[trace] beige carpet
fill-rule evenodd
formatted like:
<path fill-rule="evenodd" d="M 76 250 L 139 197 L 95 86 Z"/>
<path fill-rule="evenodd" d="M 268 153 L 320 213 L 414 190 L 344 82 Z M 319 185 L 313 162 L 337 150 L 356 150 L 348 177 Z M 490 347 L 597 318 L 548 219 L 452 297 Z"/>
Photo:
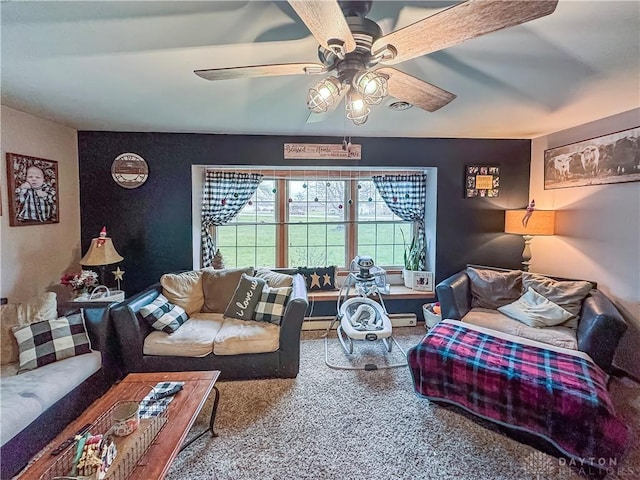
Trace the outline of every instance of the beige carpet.
<path fill-rule="evenodd" d="M 448 407 L 437 405 L 414 395 L 408 367 L 372 371 L 336 370 L 326 366 L 322 332 L 303 332 L 300 373 L 296 379 L 280 379 L 218 383 L 221 396 L 215 428 L 220 437 L 204 436 L 180 454 L 169 472 L 168 479 L 266 480 L 375 479 L 385 480 L 444 479 L 546 479 L 559 480 L 583 478 L 573 469 L 563 466 L 558 459 L 508 437 L 490 424 Z M 346 356 L 332 331 L 329 341 L 329 362 L 342 365 L 369 363 L 395 363 L 399 352 L 395 348 L 389 355 L 379 342 L 356 341 L 353 361 Z M 635 423 L 635 433 L 640 432 L 640 386 L 632 382 L 613 380 L 612 390 L 620 415 Z M 625 480 L 640 478 L 640 450 L 637 440 L 626 458 L 611 468 L 607 478 Z M 422 327 L 394 329 L 394 336 L 405 349 L 417 343 L 425 332 Z M 210 398 L 192 431 L 198 431 L 206 426 L 212 403 Z"/>

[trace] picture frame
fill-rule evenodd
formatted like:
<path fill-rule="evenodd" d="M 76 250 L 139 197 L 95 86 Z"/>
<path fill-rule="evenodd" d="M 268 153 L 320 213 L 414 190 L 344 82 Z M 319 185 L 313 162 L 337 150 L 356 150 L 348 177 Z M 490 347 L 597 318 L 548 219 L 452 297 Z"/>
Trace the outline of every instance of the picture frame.
<path fill-rule="evenodd" d="M 6 156 L 9 226 L 27 226 L 59 223 L 59 197 L 58 162 L 41 158 L 7 152 Z"/>
<path fill-rule="evenodd" d="M 433 279 L 434 277 L 433 272 L 421 271 L 414 271 L 413 274 L 413 282 L 412 289 L 420 291 L 433 291 Z"/>
<path fill-rule="evenodd" d="M 500 188 L 500 170 L 499 166 L 493 165 L 470 165 L 465 167 L 465 198 L 484 197 L 489 197 L 493 198 L 499 196 Z"/>
<path fill-rule="evenodd" d="M 544 153 L 544 190 L 595 185 L 599 185 L 640 181 L 640 126 L 573 143 L 548 149 Z"/>

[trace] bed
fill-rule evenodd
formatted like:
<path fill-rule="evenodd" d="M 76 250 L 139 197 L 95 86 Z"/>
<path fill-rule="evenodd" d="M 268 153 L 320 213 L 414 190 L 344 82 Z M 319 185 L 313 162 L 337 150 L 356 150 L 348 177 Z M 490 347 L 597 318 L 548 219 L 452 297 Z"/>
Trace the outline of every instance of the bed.
<path fill-rule="evenodd" d="M 431 329 L 418 345 L 408 350 L 408 361 L 416 394 L 427 399 L 452 403 L 482 418 L 538 436 L 549 442 L 563 454 L 582 463 L 597 466 L 600 459 L 618 459 L 622 457 L 630 441 L 630 429 L 616 414 L 607 389 L 608 375 L 583 352 L 556 347 L 454 320 L 444 320 Z"/>

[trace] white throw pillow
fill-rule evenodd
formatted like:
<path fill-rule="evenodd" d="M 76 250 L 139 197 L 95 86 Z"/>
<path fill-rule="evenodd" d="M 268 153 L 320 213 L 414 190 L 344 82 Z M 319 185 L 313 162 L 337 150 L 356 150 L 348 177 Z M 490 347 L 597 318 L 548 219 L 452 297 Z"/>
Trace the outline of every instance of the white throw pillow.
<path fill-rule="evenodd" d="M 500 312 L 531 327 L 549 327 L 561 324 L 573 317 L 572 313 L 559 306 L 538 293 L 530 287 L 519 299 L 512 303 L 498 308 Z"/>

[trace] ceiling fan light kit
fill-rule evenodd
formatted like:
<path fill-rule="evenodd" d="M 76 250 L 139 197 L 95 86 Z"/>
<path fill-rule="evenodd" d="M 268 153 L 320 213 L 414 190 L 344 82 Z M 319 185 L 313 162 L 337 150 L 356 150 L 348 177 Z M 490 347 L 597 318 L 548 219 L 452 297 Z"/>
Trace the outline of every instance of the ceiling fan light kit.
<path fill-rule="evenodd" d="M 331 76 L 321 81 L 308 91 L 307 100 L 307 105 L 310 110 L 316 113 L 321 113 L 325 112 L 337 102 L 341 97 L 341 82 L 335 77 Z"/>
<path fill-rule="evenodd" d="M 534 20 L 554 12 L 559 0 L 471 0 L 457 4 L 407 26 L 384 35 L 377 23 L 367 18 L 373 1 L 287 0 L 318 42 L 319 64 L 296 63 L 219 68 L 195 71 L 196 75 L 208 80 L 284 75 L 337 73 L 322 80 L 309 90 L 307 96 L 307 107 L 314 113 L 332 112 L 346 95 L 346 115 L 356 126 L 366 123 L 370 110 L 369 105 L 377 105 L 388 95 L 407 105 L 413 105 L 432 113 L 457 98 L 454 94 L 389 66 L 438 51 L 479 36 Z"/>
<path fill-rule="evenodd" d="M 346 116 L 356 125 L 362 125 L 367 121 L 370 109 L 360 93 L 353 90 L 349 92 L 346 107 Z"/>

